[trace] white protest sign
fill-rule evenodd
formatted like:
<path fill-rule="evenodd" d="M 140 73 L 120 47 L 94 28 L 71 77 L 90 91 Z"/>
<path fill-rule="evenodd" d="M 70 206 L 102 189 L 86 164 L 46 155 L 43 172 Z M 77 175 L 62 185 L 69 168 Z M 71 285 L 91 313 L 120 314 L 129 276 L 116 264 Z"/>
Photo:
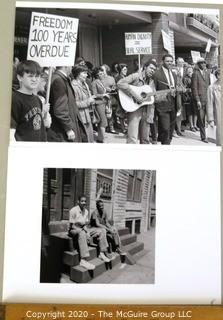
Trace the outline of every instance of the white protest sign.
<path fill-rule="evenodd" d="M 76 51 L 78 24 L 79 20 L 74 18 L 60 16 L 48 14 L 32 12 L 29 36 L 27 59 L 37 61 L 42 67 L 45 66 L 51 67 L 54 66 L 72 66 L 74 63 Z"/>
<path fill-rule="evenodd" d="M 126 55 L 132 55 L 147 54 L 151 54 L 152 52 L 152 37 L 151 33 L 147 32 L 141 32 L 139 33 L 125 33 L 125 41 Z"/>
<path fill-rule="evenodd" d="M 170 36 L 163 30 L 161 30 L 162 34 L 163 43 L 164 49 L 166 49 L 168 53 L 172 54 L 170 53 L 172 53 L 171 40 Z"/>
<path fill-rule="evenodd" d="M 206 47 L 205 52 L 208 52 L 206 53 L 210 52 L 212 42 L 210 38 L 207 42 L 207 43 Z"/>
<path fill-rule="evenodd" d="M 191 54 L 193 63 L 197 63 L 197 62 L 201 57 L 201 56 L 200 52 L 196 51 L 191 51 Z"/>

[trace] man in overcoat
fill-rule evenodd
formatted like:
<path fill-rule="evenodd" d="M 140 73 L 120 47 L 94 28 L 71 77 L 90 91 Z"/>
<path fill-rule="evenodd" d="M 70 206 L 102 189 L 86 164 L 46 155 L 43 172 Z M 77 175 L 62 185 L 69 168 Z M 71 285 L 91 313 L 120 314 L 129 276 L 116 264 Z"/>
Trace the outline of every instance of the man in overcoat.
<path fill-rule="evenodd" d="M 48 141 L 69 142 L 85 142 L 86 138 L 85 131 L 79 117 L 78 109 L 76 105 L 74 92 L 71 84 L 70 75 L 72 67 L 57 67 L 52 77 L 51 87 L 50 92 L 50 97 L 49 101 L 51 106 L 50 109 L 50 113 L 52 118 L 52 122 L 51 129 L 48 136 Z"/>
<path fill-rule="evenodd" d="M 193 97 L 197 113 L 197 125 L 200 130 L 200 136 L 202 141 L 206 143 L 208 143 L 208 141 L 206 137 L 205 126 L 206 119 L 207 95 L 208 88 L 210 84 L 210 73 L 207 71 L 206 66 L 206 61 L 202 58 L 197 61 L 197 66 L 194 71 L 192 77 L 192 83 L 191 87 L 192 91 L 192 97 Z"/>

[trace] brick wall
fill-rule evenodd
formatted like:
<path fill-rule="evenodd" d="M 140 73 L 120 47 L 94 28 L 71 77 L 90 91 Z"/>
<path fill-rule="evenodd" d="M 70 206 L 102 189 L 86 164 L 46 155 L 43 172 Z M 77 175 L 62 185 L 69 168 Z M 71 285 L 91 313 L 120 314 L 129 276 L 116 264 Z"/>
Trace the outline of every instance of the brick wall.
<path fill-rule="evenodd" d="M 113 197 L 113 214 L 114 224 L 118 227 L 125 227 L 126 207 L 127 196 L 128 182 L 128 176 L 129 178 L 128 170 L 121 169 L 116 171 L 116 176 L 114 181 L 115 185 Z"/>
<path fill-rule="evenodd" d="M 174 59 L 175 62 L 175 48 L 174 35 L 174 31 L 170 29 L 169 30 L 169 35 L 171 39 L 171 52 L 170 52 L 172 55 Z"/>
<path fill-rule="evenodd" d="M 87 199 L 87 207 L 90 212 L 91 212 L 96 209 L 95 208 L 96 189 L 97 173 L 97 169 L 86 169 L 85 172 L 85 192 Z"/>
<path fill-rule="evenodd" d="M 43 208 L 49 209 L 48 208 L 48 169 L 45 168 L 43 171 L 43 200 L 42 198 L 43 203 L 42 204 Z"/>
<path fill-rule="evenodd" d="M 142 228 L 141 230 L 142 232 L 147 230 L 148 222 L 149 224 L 150 214 L 150 206 L 152 194 L 152 186 L 153 176 L 154 172 L 149 170 L 150 171 L 146 171 L 144 177 L 142 193 L 142 225 L 141 223 Z"/>
<path fill-rule="evenodd" d="M 152 171 L 146 170 L 143 178 L 142 185 L 142 194 L 140 202 L 127 201 L 127 194 L 129 175 L 128 170 L 118 170 L 116 174 L 116 180 L 114 181 L 115 185 L 115 190 L 113 198 L 113 216 L 115 225 L 119 227 L 124 227 L 126 219 L 130 219 L 139 218 L 141 219 L 141 231 L 147 231 L 147 222 L 149 218 L 150 210 L 151 193 L 152 179 Z"/>

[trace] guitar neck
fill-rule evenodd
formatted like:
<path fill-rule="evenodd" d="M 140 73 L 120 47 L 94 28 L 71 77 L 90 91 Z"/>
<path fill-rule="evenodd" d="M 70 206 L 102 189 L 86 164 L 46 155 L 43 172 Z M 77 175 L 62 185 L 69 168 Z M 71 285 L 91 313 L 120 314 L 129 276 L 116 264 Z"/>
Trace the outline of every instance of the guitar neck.
<path fill-rule="evenodd" d="M 155 92 L 155 96 L 158 96 L 170 93 L 170 92 L 174 92 L 177 90 L 175 89 L 170 89 L 172 90 L 168 89 L 164 89 L 166 90 L 160 90 Z"/>
<path fill-rule="evenodd" d="M 183 89 L 177 89 L 173 88 L 175 89 L 168 89 L 156 91 L 154 95 L 157 96 L 158 96 L 170 93 L 170 92 L 173 93 L 177 92 L 181 93 L 184 92 Z M 185 88 L 185 92 L 187 92 L 191 91 L 190 88 Z"/>

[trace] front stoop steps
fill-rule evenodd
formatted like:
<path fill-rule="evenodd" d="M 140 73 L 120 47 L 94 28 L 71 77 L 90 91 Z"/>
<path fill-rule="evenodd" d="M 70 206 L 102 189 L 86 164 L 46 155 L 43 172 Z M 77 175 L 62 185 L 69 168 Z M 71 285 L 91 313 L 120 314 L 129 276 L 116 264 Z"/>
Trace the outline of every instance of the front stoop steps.
<path fill-rule="evenodd" d="M 119 263 L 124 262 L 125 257 L 120 255 L 116 253 L 115 258 L 108 263 L 103 262 L 101 259 L 97 258 L 98 253 L 96 247 L 89 247 L 90 256 L 87 260 L 96 266 L 94 270 L 87 270 L 79 265 L 80 258 L 77 250 L 70 251 L 70 239 L 67 235 L 67 233 L 64 228 L 63 232 L 61 229 L 58 233 L 53 230 L 55 233 L 51 234 L 51 238 L 54 242 L 56 244 L 60 243 L 60 247 L 64 247 L 63 258 L 63 272 L 69 274 L 71 281 L 79 283 L 86 283 L 100 275 L 108 270 L 110 270 Z M 118 230 L 120 237 L 123 251 L 132 255 L 136 254 L 144 249 L 144 243 L 138 242 L 136 234 L 130 234 L 128 228 L 123 228 Z"/>

